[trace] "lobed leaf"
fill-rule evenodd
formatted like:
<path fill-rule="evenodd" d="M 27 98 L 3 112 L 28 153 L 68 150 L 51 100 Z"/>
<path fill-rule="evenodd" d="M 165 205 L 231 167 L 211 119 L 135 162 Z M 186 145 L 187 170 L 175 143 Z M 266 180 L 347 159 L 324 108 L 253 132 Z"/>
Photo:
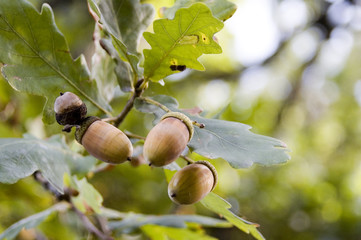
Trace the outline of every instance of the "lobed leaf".
<path fill-rule="evenodd" d="M 191 115 L 187 115 L 193 120 L 204 124 L 204 128 L 195 127 L 193 137 L 188 144 L 191 150 L 201 155 L 211 159 L 222 158 L 228 161 L 233 168 L 247 168 L 256 163 L 263 165 L 271 165 L 286 162 L 289 158 L 287 146 L 281 141 L 277 139 L 253 133 L 250 131 L 251 127 L 242 123 L 213 119 L 208 119 Z"/>
<path fill-rule="evenodd" d="M 235 226 L 244 232 L 250 234 L 256 238 L 258 240 L 265 240 L 261 233 L 257 230 L 258 224 L 252 223 L 242 218 L 241 218 L 230 211 L 229 208 L 231 208 L 231 204 L 216 194 L 211 192 L 202 200 L 201 201 L 202 204 L 210 210 L 222 216 Z"/>
<path fill-rule="evenodd" d="M 0 240 L 5 239 L 10 240 L 15 238 L 23 228 L 28 229 L 34 228 L 42 222 L 51 214 L 54 212 L 58 211 L 62 211 L 68 208 L 69 204 L 62 202 L 55 205 L 50 208 L 36 214 L 32 215 L 17 222 L 12 225 L 8 228 L 1 234 L 0 235 Z"/>
<path fill-rule="evenodd" d="M 283 142 L 277 139 L 261 135 L 255 134 L 249 131 L 251 127 L 242 123 L 213 119 L 208 119 L 193 115 L 183 112 L 192 120 L 204 124 L 205 128 L 194 127 L 194 134 L 188 146 L 191 150 L 201 155 L 211 159 L 222 158 L 227 161 L 233 168 L 246 168 L 251 166 L 255 163 L 263 165 L 268 165 L 277 164 L 285 162 L 289 159 L 288 150 Z M 140 97 L 135 104 L 136 109 L 142 112 L 153 113 L 156 117 L 154 122 L 158 121 L 165 111 L 155 105 L 148 103 Z M 152 97 L 151 99 L 161 103 L 174 111 L 180 111 L 176 99 L 164 95 Z"/>
<path fill-rule="evenodd" d="M 144 76 L 146 80 L 157 81 L 167 76 L 184 70 L 187 68 L 192 68 L 198 70 L 204 70 L 204 66 L 197 60 L 202 54 L 210 54 L 221 53 L 222 49 L 213 39 L 213 35 L 223 28 L 223 23 L 213 16 L 209 8 L 204 3 L 196 3 L 188 8 L 182 8 L 177 11 L 173 20 L 165 19 L 161 19 L 154 21 L 153 26 L 154 33 L 144 32 L 144 37 L 150 45 L 152 49 L 146 49 L 143 51 L 145 59 L 144 64 Z"/>
<path fill-rule="evenodd" d="M 90 113 L 94 113 L 99 110 L 109 115 L 110 107 L 98 91 L 97 89 L 96 82 L 91 80 L 89 75 L 89 71 L 82 56 L 74 61 L 71 56 L 70 52 L 64 37 L 55 24 L 53 13 L 49 5 L 45 4 L 43 5 L 40 13 L 28 2 L 24 0 L 14 0 L 10 1 L 0 1 L 0 62 L 4 63 L 2 69 L 2 73 L 9 83 L 14 89 L 28 93 L 45 97 L 47 100 L 44 108 L 43 117 L 43 121 L 50 124 L 55 121 L 53 106 L 55 100 L 60 92 L 70 91 L 82 98 L 87 105 Z"/>
<path fill-rule="evenodd" d="M 170 19 L 174 17 L 176 11 L 180 8 L 184 7 L 188 7 L 192 4 L 197 2 L 201 2 L 206 4 L 211 10 L 213 15 L 214 16 L 223 22 L 230 18 L 235 12 L 237 8 L 236 4 L 227 0 L 176 0 L 176 1 L 172 7 L 168 8 L 165 9 L 163 13 L 165 17 L 170 18 Z"/>
<path fill-rule="evenodd" d="M 55 136 L 46 141 L 34 138 L 4 138 L 0 139 L 0 182 L 5 183 L 14 183 L 21 179 L 33 174 L 36 170 L 40 170 L 45 178 L 61 193 L 63 193 L 63 174 L 70 171 L 66 162 L 66 158 L 73 158 L 73 156 L 78 157 L 78 155 L 68 149 L 64 149 L 57 136 Z"/>

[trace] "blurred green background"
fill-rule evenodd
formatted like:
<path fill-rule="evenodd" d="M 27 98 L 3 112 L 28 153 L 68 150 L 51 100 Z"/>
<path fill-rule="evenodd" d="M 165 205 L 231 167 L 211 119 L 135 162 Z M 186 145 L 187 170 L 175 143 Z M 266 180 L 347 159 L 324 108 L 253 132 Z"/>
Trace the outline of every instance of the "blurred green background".
<path fill-rule="evenodd" d="M 205 72 L 186 71 L 168 78 L 164 86 L 151 83 L 146 95 L 165 94 L 175 97 L 183 108 L 202 107 L 206 116 L 245 123 L 253 127 L 253 132 L 278 138 L 285 142 L 291 150 L 291 160 L 285 164 L 270 167 L 254 166 L 249 169 L 233 170 L 224 160 L 213 160 L 219 173 L 219 184 L 214 191 L 232 204 L 232 211 L 250 221 L 260 224 L 260 231 L 266 239 L 283 240 L 352 240 L 361 239 L 361 25 L 361 1 L 244 0 L 236 1 L 238 9 L 235 15 L 225 23 L 225 28 L 216 36 L 223 49 L 223 54 L 200 57 L 206 68 Z M 134 167 L 127 163 L 116 167 L 111 171 L 97 174 L 90 181 L 104 197 L 104 205 L 124 212 L 129 211 L 150 214 L 187 213 L 212 214 L 199 205 L 177 208 L 167 197 L 167 184 L 161 169 L 152 169 L 145 165 Z M 0 137 L 21 137 L 26 131 L 42 138 L 61 132 L 61 126 L 44 126 L 41 120 L 41 98 L 16 92 L 1 77 L 0 82 Z M 74 58 L 83 52 L 90 63 L 93 49 L 92 36 L 94 22 L 88 13 L 86 0 L 51 0 L 47 1 L 31 0 L 38 10 L 43 2 L 48 2 L 53 8 L 57 25 L 66 37 Z M 0 232 L 20 219 L 49 207 L 54 201 L 53 197 L 30 177 L 11 185 L 0 184 Z M 50 239 L 77 239 L 82 230 L 72 215 L 60 214 L 49 219 L 38 228 Z M 120 128 L 145 136 L 152 126 L 152 117 L 133 110 Z M 236 228 L 226 229 L 207 229 L 210 235 L 220 239 L 254 239 Z M 120 112 L 128 96 L 121 96 L 112 102 L 115 112 Z M 173 5 L 173 1 L 149 1 L 145 2 L 154 4 L 157 11 L 160 7 Z M 36 233 L 23 233 L 18 239 L 33 239 Z M 146 46 L 143 40 L 139 50 Z"/>

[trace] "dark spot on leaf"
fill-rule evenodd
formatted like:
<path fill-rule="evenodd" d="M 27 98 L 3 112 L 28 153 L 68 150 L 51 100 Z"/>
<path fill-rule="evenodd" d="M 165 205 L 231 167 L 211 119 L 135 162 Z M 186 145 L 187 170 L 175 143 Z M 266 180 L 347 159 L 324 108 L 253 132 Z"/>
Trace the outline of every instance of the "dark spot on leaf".
<path fill-rule="evenodd" d="M 173 71 L 184 71 L 186 69 L 186 65 L 170 65 L 170 69 Z"/>

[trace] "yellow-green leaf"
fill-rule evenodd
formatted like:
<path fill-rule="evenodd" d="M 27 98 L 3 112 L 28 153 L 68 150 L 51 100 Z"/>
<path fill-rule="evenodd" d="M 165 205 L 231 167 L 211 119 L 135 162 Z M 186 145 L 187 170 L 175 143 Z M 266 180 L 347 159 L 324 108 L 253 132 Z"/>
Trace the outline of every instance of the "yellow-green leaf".
<path fill-rule="evenodd" d="M 223 28 L 223 23 L 212 15 L 211 11 L 204 3 L 196 3 L 188 8 L 182 8 L 177 11 L 173 20 L 167 19 L 156 20 L 153 24 L 154 33 L 146 32 L 143 35 L 153 49 L 144 49 L 145 60 L 144 65 L 144 75 L 146 80 L 157 81 L 171 74 L 183 71 L 187 68 L 199 70 L 204 70 L 204 66 L 197 60 L 202 54 L 212 54 L 221 53 L 222 49 L 213 39 L 213 35 Z"/>

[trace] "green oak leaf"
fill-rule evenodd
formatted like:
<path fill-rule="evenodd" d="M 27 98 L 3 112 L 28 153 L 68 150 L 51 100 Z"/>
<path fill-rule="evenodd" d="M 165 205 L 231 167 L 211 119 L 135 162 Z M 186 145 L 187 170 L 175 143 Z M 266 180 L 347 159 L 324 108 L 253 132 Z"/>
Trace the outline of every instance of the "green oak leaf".
<path fill-rule="evenodd" d="M 201 2 L 206 4 L 211 10 L 213 15 L 217 18 L 222 21 L 226 21 L 228 19 L 233 16 L 233 15 L 237 9 L 237 5 L 227 0 L 176 0 L 176 1 L 173 6 L 164 10 L 163 13 L 164 16 L 170 19 L 174 17 L 176 11 L 180 8 L 184 7 L 188 7 L 192 4 L 197 2 Z"/>
<path fill-rule="evenodd" d="M 14 0 L 10 1 L 0 1 L 0 60 L 4 65 L 2 68 L 2 72 L 5 78 L 14 89 L 36 95 L 44 96 L 47 100 L 44 108 L 43 117 L 43 121 L 50 124 L 55 121 L 53 106 L 54 101 L 60 92 L 71 91 L 78 95 L 88 105 L 88 112 L 93 113 L 99 110 L 106 114 L 110 115 L 110 107 L 98 92 L 96 82 L 91 80 L 89 75 L 89 71 L 82 56 L 74 61 L 71 56 L 66 41 L 64 37 L 55 24 L 53 13 L 49 5 L 45 4 L 43 5 L 40 13 L 28 2 L 24 0 Z"/>
<path fill-rule="evenodd" d="M 47 140 L 43 140 L 32 137 L 18 138 L 0 138 L 0 182 L 11 184 L 34 173 L 35 171 L 40 170 L 45 178 L 61 193 L 63 193 L 63 174 L 70 171 L 66 163 L 66 158 L 77 159 L 79 155 L 68 149 L 63 149 L 63 143 L 59 141 L 59 136 L 56 135 Z"/>
<path fill-rule="evenodd" d="M 222 216 L 235 226 L 241 230 L 246 233 L 251 234 L 258 240 L 265 240 L 261 233 L 257 230 L 258 224 L 252 223 L 241 218 L 230 211 L 229 208 L 231 208 L 231 204 L 216 194 L 211 192 L 202 200 L 201 201 L 202 204 L 209 209 L 214 212 Z"/>
<path fill-rule="evenodd" d="M 286 162 L 291 157 L 287 154 L 288 150 L 286 144 L 277 139 L 253 133 L 250 131 L 251 127 L 242 123 L 213 119 L 208 119 L 187 114 L 191 120 L 196 121 L 205 125 L 204 128 L 195 127 L 193 137 L 188 144 L 191 150 L 201 155 L 211 159 L 222 158 L 228 161 L 233 168 L 247 168 L 256 163 L 263 165 L 272 165 Z"/>
<path fill-rule="evenodd" d="M 66 210 L 70 206 L 68 203 L 64 202 L 60 202 L 45 210 L 36 214 L 32 215 L 17 222 L 12 225 L 8 228 L 1 234 L 0 235 L 0 239 L 5 239 L 10 240 L 15 238 L 23 228 L 28 229 L 34 228 L 42 222 L 51 214 L 58 211 L 62 211 Z"/>
<path fill-rule="evenodd" d="M 213 35 L 223 28 L 223 23 L 212 15 L 211 11 L 204 3 L 194 3 L 191 7 L 179 9 L 176 13 L 174 19 L 161 19 L 154 21 L 153 26 L 154 33 L 146 32 L 143 35 L 152 48 L 143 50 L 145 59 L 144 64 L 144 74 L 145 80 L 157 81 L 167 76 L 184 70 L 188 68 L 199 70 L 204 70 L 204 66 L 197 60 L 202 54 L 212 54 L 221 53 L 222 49 L 213 39 Z"/>
<path fill-rule="evenodd" d="M 229 162 L 230 165 L 235 168 L 247 168 L 251 166 L 255 163 L 263 165 L 271 165 L 285 162 L 290 158 L 287 152 L 289 151 L 286 147 L 285 143 L 277 139 L 253 133 L 250 131 L 251 127 L 241 123 L 215 119 L 209 119 L 189 114 L 184 112 L 192 120 L 205 125 L 205 128 L 194 127 L 194 134 L 188 146 L 191 150 L 201 155 L 211 159 L 221 158 Z M 152 113 L 155 115 L 154 123 L 158 122 L 161 117 L 166 112 L 159 107 L 149 103 L 143 98 L 138 98 L 135 103 L 135 108 L 141 112 Z M 179 111 L 177 99 L 164 95 L 160 95 L 149 98 L 166 106 L 173 111 Z"/>

